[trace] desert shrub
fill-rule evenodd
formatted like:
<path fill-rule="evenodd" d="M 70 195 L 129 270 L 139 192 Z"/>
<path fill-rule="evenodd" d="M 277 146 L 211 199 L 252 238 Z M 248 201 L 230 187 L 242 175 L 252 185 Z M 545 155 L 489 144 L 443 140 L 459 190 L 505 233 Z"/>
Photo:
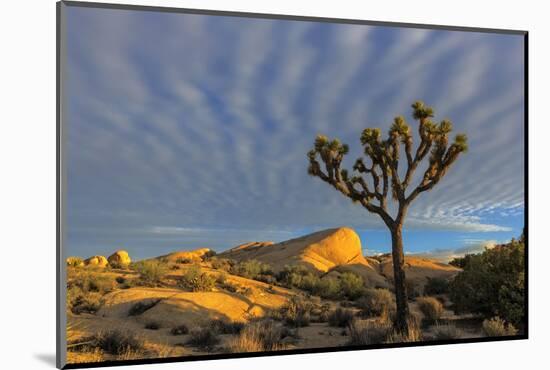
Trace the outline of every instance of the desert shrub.
<path fill-rule="evenodd" d="M 341 289 L 340 281 L 334 278 L 328 277 L 319 280 L 319 282 L 315 288 L 313 292 L 314 294 L 318 295 L 323 298 L 331 299 L 335 299 L 340 298 L 342 292 Z"/>
<path fill-rule="evenodd" d="M 427 322 L 431 323 L 435 322 L 440 319 L 443 313 L 443 306 L 440 301 L 435 298 L 431 297 L 420 297 L 416 300 L 419 308 L 422 313 L 423 313 L 424 317 Z"/>
<path fill-rule="evenodd" d="M 356 301 L 356 306 L 361 310 L 360 314 L 365 317 L 384 316 L 388 315 L 389 311 L 393 309 L 394 306 L 392 293 L 386 289 L 380 289 L 368 288 L 363 291 L 363 296 Z"/>
<path fill-rule="evenodd" d="M 189 345 L 204 348 L 210 348 L 216 345 L 220 342 L 220 339 L 217 332 L 213 328 L 207 327 L 203 327 L 199 328 L 196 328 L 190 331 L 190 337 L 187 343 Z"/>
<path fill-rule="evenodd" d="M 454 325 L 450 324 L 447 324 L 443 325 L 436 325 L 434 329 L 434 339 L 437 340 L 448 340 L 457 339 L 461 337 L 462 335 L 462 331 Z"/>
<path fill-rule="evenodd" d="M 224 258 L 214 257 L 210 260 L 211 263 L 211 267 L 215 269 L 221 270 L 226 272 L 230 272 L 232 266 L 236 264 L 234 260 L 226 259 Z"/>
<path fill-rule="evenodd" d="M 343 294 L 347 297 L 352 300 L 359 298 L 362 294 L 364 290 L 364 282 L 362 277 L 354 273 L 350 272 L 343 272 L 340 277 L 340 284 Z"/>
<path fill-rule="evenodd" d="M 240 333 L 244 327 L 244 323 L 240 322 L 230 321 L 218 319 L 214 319 L 209 323 L 209 327 L 216 331 L 217 333 L 222 334 L 231 334 L 235 335 Z"/>
<path fill-rule="evenodd" d="M 171 329 L 170 333 L 175 336 L 181 335 L 185 335 L 189 333 L 189 329 L 188 328 L 185 324 L 181 324 Z"/>
<path fill-rule="evenodd" d="M 302 327 L 309 326 L 310 322 L 310 317 L 311 305 L 302 299 L 296 297 L 292 297 L 285 305 L 281 307 L 279 311 L 280 317 L 288 326 L 295 327 Z"/>
<path fill-rule="evenodd" d="M 262 320 L 260 321 L 252 322 L 244 328 L 240 334 L 229 343 L 228 351 L 233 352 L 247 352 L 270 351 L 280 350 L 285 348 L 285 345 L 281 341 L 285 336 L 286 331 L 272 320 Z"/>
<path fill-rule="evenodd" d="M 160 302 L 160 299 L 153 299 L 155 300 L 151 300 L 138 302 L 131 306 L 128 312 L 128 316 L 136 316 L 140 315 L 153 307 Z"/>
<path fill-rule="evenodd" d="M 328 318 L 331 311 L 331 308 L 329 304 L 318 304 L 313 307 L 310 312 L 312 322 L 317 322 L 319 323 L 328 322 Z"/>
<path fill-rule="evenodd" d="M 220 284 L 222 285 L 226 283 L 227 277 L 227 273 L 225 271 L 221 271 L 216 277 L 216 283 Z"/>
<path fill-rule="evenodd" d="M 201 272 L 200 267 L 195 265 L 186 270 L 178 282 L 179 286 L 190 290 L 194 292 L 203 291 L 211 291 L 214 287 L 216 281 L 216 277 L 210 274 L 205 273 Z"/>
<path fill-rule="evenodd" d="M 354 317 L 353 311 L 346 309 L 338 308 L 331 312 L 328 316 L 328 322 L 330 326 L 337 327 L 346 327 L 353 321 Z"/>
<path fill-rule="evenodd" d="M 482 324 L 482 328 L 485 335 L 489 337 L 508 336 L 512 336 L 517 334 L 517 329 L 511 324 L 507 324 L 505 321 L 498 317 L 493 318 L 484 320 Z"/>
<path fill-rule="evenodd" d="M 117 276 L 115 279 L 115 280 L 118 284 L 122 284 L 126 283 L 126 278 L 122 276 Z"/>
<path fill-rule="evenodd" d="M 146 261 L 141 261 L 134 263 L 130 264 L 130 268 L 135 271 L 139 273 L 140 277 L 139 278 L 141 284 L 147 286 L 156 287 L 160 285 L 162 281 L 168 270 L 166 264 L 156 260 L 148 260 Z"/>
<path fill-rule="evenodd" d="M 158 330 L 160 328 L 160 324 L 158 322 L 154 321 L 150 321 L 145 324 L 145 329 L 154 330 Z"/>
<path fill-rule="evenodd" d="M 469 255 L 455 261 L 455 265 L 460 266 L 464 269 L 453 280 L 450 284 L 450 298 L 454 305 L 454 310 L 458 313 L 467 312 L 478 313 L 488 318 L 498 316 L 504 320 L 517 326 L 523 324 L 525 316 L 524 308 L 525 304 L 525 257 L 523 240 L 515 240 L 507 244 L 497 246 L 491 249 L 486 249 L 482 254 Z"/>
<path fill-rule="evenodd" d="M 138 352 L 143 350 L 143 341 L 132 334 L 128 332 L 123 332 L 119 330 L 113 330 L 99 335 L 94 338 L 97 343 L 97 347 L 108 353 L 115 355 L 122 355 L 130 351 Z"/>
<path fill-rule="evenodd" d="M 391 332 L 392 328 L 390 324 L 377 322 L 365 322 L 354 319 L 347 326 L 350 338 L 348 344 L 351 345 L 368 345 L 384 343 Z"/>
<path fill-rule="evenodd" d="M 232 293 L 237 293 L 239 290 L 239 286 L 236 284 L 230 283 L 226 281 L 225 283 L 220 284 L 220 288 L 221 288 L 228 291 Z"/>
<path fill-rule="evenodd" d="M 252 260 L 243 261 L 236 264 L 232 266 L 230 270 L 232 274 L 241 276 L 249 279 L 253 279 L 258 280 L 264 275 L 273 275 L 272 269 L 270 265 L 256 260 L 250 259 Z"/>
<path fill-rule="evenodd" d="M 92 314 L 97 312 L 100 308 L 102 303 L 101 298 L 101 294 L 96 292 L 82 292 L 73 297 L 68 301 L 69 308 L 71 312 L 75 314 L 88 313 Z"/>
<path fill-rule="evenodd" d="M 428 277 L 427 282 L 424 287 L 424 295 L 436 295 L 445 294 L 449 293 L 449 282 L 447 279 L 434 277 L 432 278 Z"/>
<path fill-rule="evenodd" d="M 204 261 L 209 261 L 214 257 L 215 257 L 217 253 L 213 250 L 209 250 L 201 256 L 201 260 Z"/>

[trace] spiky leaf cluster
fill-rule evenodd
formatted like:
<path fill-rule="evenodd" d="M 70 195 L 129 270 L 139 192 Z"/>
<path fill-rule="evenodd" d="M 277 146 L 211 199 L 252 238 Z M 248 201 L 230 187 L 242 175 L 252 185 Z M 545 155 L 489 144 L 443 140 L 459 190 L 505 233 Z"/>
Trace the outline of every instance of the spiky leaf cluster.
<path fill-rule="evenodd" d="M 360 139 L 367 162 L 361 157 L 355 161 L 352 172 L 340 167 L 344 157 L 349 151 L 349 147 L 336 139 L 330 139 L 324 135 L 318 135 L 315 139 L 313 148 L 308 153 L 309 163 L 308 173 L 330 184 L 354 202 L 359 202 L 370 211 L 379 214 L 389 226 L 401 221 L 407 207 L 421 192 L 429 190 L 437 184 L 461 153 L 468 150 L 466 134 L 457 134 L 454 141 L 450 146 L 448 137 L 453 128 L 452 122 L 446 119 L 436 124 L 430 120 L 434 115 L 434 110 L 420 101 L 412 104 L 412 117 L 418 121 L 418 131 L 420 142 L 417 149 L 413 152 L 413 136 L 411 128 L 403 116 L 396 117 L 390 127 L 387 139 L 383 139 L 379 128 L 367 128 L 362 131 Z M 407 190 L 416 169 L 428 154 L 429 166 L 417 187 L 407 194 Z M 399 202 L 399 214 L 393 220 L 387 212 L 387 195 L 390 189 L 394 200 Z M 399 172 L 400 153 L 403 144 L 407 167 L 404 179 L 400 179 Z"/>

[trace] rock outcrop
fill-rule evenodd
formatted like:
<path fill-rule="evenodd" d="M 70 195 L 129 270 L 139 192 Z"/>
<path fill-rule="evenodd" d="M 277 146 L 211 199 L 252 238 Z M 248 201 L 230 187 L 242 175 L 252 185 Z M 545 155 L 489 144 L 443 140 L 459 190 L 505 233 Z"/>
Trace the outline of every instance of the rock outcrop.
<path fill-rule="evenodd" d="M 84 264 L 87 266 L 103 267 L 107 267 L 108 263 L 108 261 L 106 257 L 98 255 L 96 255 L 84 260 Z"/>
<path fill-rule="evenodd" d="M 131 262 L 131 259 L 127 251 L 123 250 L 118 250 L 110 256 L 107 259 L 110 266 L 116 268 L 128 266 Z"/>

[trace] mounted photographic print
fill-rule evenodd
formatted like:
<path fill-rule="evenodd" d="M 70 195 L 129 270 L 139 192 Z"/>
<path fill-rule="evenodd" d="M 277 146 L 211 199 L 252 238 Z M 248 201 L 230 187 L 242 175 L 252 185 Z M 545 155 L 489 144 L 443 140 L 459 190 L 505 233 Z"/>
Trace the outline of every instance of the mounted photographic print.
<path fill-rule="evenodd" d="M 527 338 L 527 32 L 292 16 L 74 2 L 58 2 L 58 368 L 89 367 L 489 341 Z"/>

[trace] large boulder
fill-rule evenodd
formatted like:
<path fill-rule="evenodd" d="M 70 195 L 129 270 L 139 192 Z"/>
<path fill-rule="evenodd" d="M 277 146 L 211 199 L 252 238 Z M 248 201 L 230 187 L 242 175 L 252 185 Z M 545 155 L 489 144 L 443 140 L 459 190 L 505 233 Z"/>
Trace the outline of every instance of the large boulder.
<path fill-rule="evenodd" d="M 96 255 L 84 260 L 84 264 L 87 266 L 104 267 L 108 266 L 108 261 L 104 256 Z"/>
<path fill-rule="evenodd" d="M 128 266 L 131 262 L 131 259 L 127 251 L 123 250 L 118 250 L 108 257 L 108 262 L 111 267 L 117 268 L 124 267 Z"/>

